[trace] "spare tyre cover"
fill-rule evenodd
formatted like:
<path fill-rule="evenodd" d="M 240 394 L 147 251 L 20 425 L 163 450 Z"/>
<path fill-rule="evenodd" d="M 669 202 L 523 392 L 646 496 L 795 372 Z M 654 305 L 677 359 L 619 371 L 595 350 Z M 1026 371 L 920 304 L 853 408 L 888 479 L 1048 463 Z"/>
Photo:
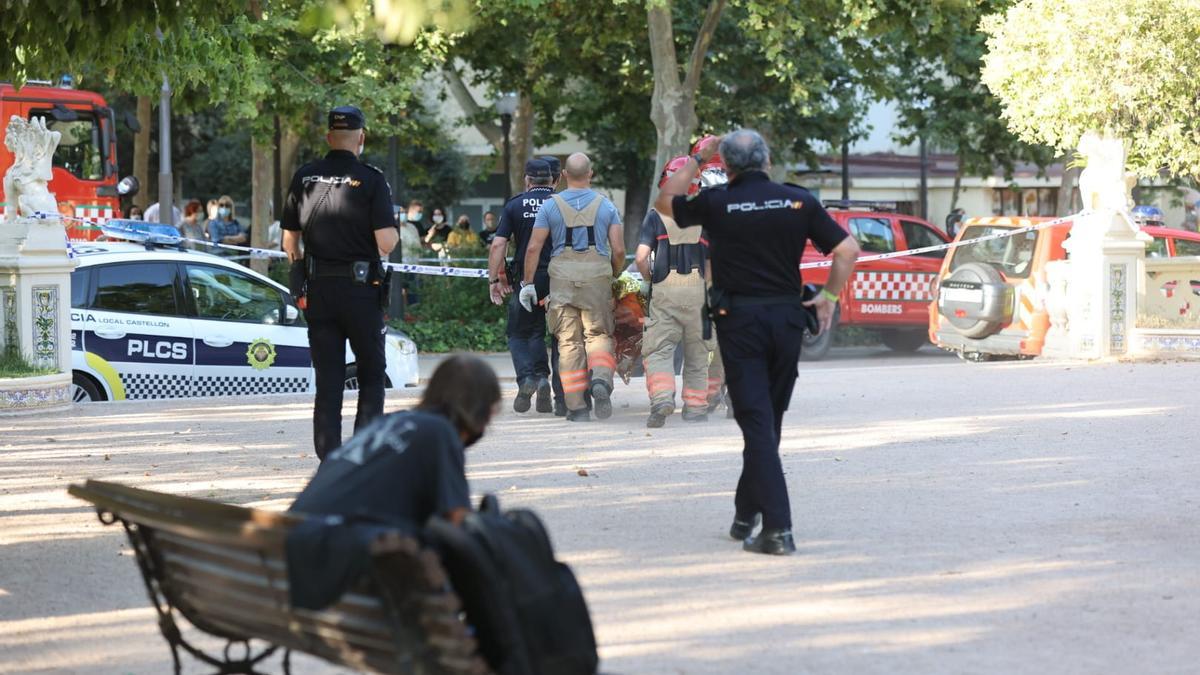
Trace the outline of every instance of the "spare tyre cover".
<path fill-rule="evenodd" d="M 1012 320 L 1013 302 L 1013 290 L 1004 280 L 1000 272 L 990 265 L 979 263 L 967 263 L 957 269 L 940 283 L 938 291 L 938 311 L 963 336 L 977 339 L 986 337 L 997 332 Z"/>

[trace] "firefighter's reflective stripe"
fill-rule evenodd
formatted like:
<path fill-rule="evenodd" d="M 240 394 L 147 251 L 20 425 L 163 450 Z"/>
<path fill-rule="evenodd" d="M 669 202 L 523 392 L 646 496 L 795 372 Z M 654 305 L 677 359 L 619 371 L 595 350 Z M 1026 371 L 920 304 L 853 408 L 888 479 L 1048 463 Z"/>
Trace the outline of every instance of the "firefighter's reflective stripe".
<path fill-rule="evenodd" d="M 560 377 L 564 392 L 568 393 L 583 392 L 587 387 L 589 378 L 587 370 L 575 370 L 573 371 L 560 371 Z"/>
<path fill-rule="evenodd" d="M 936 274 L 930 273 L 892 272 L 856 272 L 853 280 L 852 291 L 856 300 L 889 300 L 930 302 L 933 298 L 933 285 Z"/>

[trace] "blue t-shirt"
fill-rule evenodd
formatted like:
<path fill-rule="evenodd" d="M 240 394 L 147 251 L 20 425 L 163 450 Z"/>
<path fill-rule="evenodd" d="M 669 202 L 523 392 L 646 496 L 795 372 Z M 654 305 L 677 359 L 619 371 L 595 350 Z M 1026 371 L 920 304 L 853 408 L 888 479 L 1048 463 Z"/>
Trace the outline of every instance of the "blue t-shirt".
<path fill-rule="evenodd" d="M 576 211 L 583 211 L 595 199 L 602 199 L 593 227 L 596 251 L 606 259 L 610 254 L 608 234 L 611 225 L 621 225 L 620 215 L 613 203 L 589 188 L 570 188 L 558 194 Z M 565 221 L 555 200 L 547 199 L 539 209 L 533 228 L 549 229 L 552 248 L 550 256 L 555 257 L 562 253 L 566 245 L 567 230 Z M 587 251 L 589 247 L 586 228 L 577 228 L 573 231 L 572 248 L 577 251 Z"/>

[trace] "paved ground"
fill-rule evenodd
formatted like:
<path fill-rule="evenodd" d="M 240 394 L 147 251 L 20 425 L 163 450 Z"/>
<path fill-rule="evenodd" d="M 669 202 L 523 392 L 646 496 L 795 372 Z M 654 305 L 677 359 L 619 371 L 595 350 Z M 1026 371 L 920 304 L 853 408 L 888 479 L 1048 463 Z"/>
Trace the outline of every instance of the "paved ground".
<path fill-rule="evenodd" d="M 784 449 L 800 554 L 784 559 L 750 556 L 726 537 L 741 444 L 732 420 L 685 426 L 675 418 L 661 431 L 644 429 L 645 393 L 638 386 L 617 388 L 613 420 L 576 427 L 555 418 L 504 414 L 467 459 L 473 492 L 497 491 L 505 504 L 535 507 L 547 520 L 561 556 L 574 566 L 591 604 L 605 671 L 616 673 L 788 673 L 1195 672 L 1200 653 L 1196 618 L 1200 612 L 1200 461 L 1196 439 L 1198 364 L 963 363 L 931 352 L 900 358 L 876 350 L 853 350 L 821 364 L 801 364 L 801 385 L 787 417 Z M 121 532 L 101 526 L 87 508 L 64 495 L 67 484 L 90 477 L 271 508 L 283 508 L 313 470 L 308 427 L 309 400 L 292 398 L 100 405 L 78 408 L 69 416 L 0 419 L 0 672 L 163 673 L 170 663 Z M 389 410 L 412 404 L 412 391 L 389 396 Z M 296 672 L 333 672 L 309 659 Z"/>

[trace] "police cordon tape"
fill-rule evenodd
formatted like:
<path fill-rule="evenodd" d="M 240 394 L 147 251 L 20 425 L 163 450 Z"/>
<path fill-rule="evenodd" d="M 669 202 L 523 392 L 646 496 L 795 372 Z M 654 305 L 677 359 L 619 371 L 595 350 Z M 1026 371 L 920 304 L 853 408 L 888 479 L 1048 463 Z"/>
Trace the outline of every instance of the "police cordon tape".
<path fill-rule="evenodd" d="M 1018 235 L 1026 233 L 1068 224 L 1074 219 L 1087 213 L 1082 212 L 1066 217 L 982 236 L 967 240 L 954 241 L 943 244 L 858 257 L 855 264 L 918 255 L 925 253 L 946 250 L 979 243 Z M 804 263 L 799 266 L 801 270 L 830 267 L 833 263 L 832 259 L 811 263 Z"/>
<path fill-rule="evenodd" d="M 904 257 L 951 249 L 1004 238 L 1064 225 L 1088 212 L 1082 211 L 1070 216 L 994 233 L 970 239 L 923 247 L 859 257 L 855 264 Z M 488 269 L 465 268 L 388 262 L 384 264 L 385 268 L 395 272 L 436 276 L 472 278 L 488 278 Z M 249 253 L 251 258 L 287 258 L 286 253 L 277 250 L 257 248 L 193 239 L 175 235 L 174 240 L 213 248 L 226 249 Z M 144 232 L 103 224 L 93 219 L 38 212 L 33 217 L 41 219 L 59 218 L 63 220 L 85 223 L 88 229 L 98 229 L 139 236 L 145 236 Z M 832 267 L 832 259 L 799 265 L 800 270 Z"/>

